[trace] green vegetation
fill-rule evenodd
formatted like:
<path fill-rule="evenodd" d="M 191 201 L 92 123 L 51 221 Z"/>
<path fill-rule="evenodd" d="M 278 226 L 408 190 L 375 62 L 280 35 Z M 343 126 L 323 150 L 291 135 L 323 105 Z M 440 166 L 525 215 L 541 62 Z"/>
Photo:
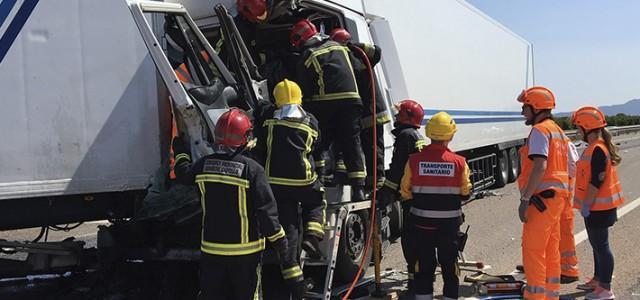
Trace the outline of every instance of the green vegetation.
<path fill-rule="evenodd" d="M 606 116 L 606 120 L 609 126 L 623 126 L 636 125 L 640 125 L 640 116 L 631 116 L 621 113 L 611 116 Z M 571 130 L 576 128 L 571 123 L 570 117 L 554 117 L 554 119 L 560 127 L 564 130 Z"/>

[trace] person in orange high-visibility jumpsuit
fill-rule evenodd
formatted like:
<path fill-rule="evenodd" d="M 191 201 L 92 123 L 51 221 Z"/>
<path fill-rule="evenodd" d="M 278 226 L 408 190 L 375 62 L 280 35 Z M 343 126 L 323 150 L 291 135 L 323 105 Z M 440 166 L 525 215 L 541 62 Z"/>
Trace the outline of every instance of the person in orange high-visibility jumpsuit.
<path fill-rule="evenodd" d="M 579 159 L 579 155 L 575 146 L 572 142 L 569 142 L 569 185 L 570 195 L 567 199 L 560 220 L 560 245 L 561 267 L 561 284 L 571 283 L 579 280 L 579 276 L 578 259 L 576 253 L 575 240 L 573 232 L 574 228 L 573 195 L 575 187 L 576 163 Z"/>
<path fill-rule="evenodd" d="M 527 282 L 524 293 L 524 299 L 559 299 L 560 281 L 560 253 L 559 249 L 560 233 L 560 218 L 569 194 L 568 157 L 568 139 L 561 129 L 552 119 L 551 111 L 555 106 L 555 98 L 551 91 L 543 87 L 533 87 L 523 91 L 517 99 L 522 104 L 522 114 L 526 119 L 526 124 L 533 127 L 525 145 L 520 149 L 522 170 L 518 180 L 521 196 L 518 212 L 520 218 L 523 223 L 522 246 L 522 253 L 524 269 Z M 543 204 L 546 208 L 537 209 L 539 203 Z"/>
<path fill-rule="evenodd" d="M 614 258 L 609 245 L 609 227 L 613 226 L 617 219 L 617 209 L 624 201 L 620 182 L 617 175 L 616 166 L 620 164 L 621 158 L 617 152 L 617 148 L 612 142 L 612 138 L 609 132 L 605 129 L 606 123 L 604 114 L 596 107 L 586 106 L 576 111 L 572 117 L 572 122 L 578 129 L 578 133 L 588 145 L 582 154 L 577 164 L 576 188 L 575 195 L 575 205 L 579 208 L 584 219 L 589 241 L 593 249 L 594 259 L 594 275 L 589 282 L 578 285 L 578 289 L 593 291 L 586 295 L 584 299 L 614 299 L 615 297 L 611 288 L 611 282 L 614 265 Z"/>

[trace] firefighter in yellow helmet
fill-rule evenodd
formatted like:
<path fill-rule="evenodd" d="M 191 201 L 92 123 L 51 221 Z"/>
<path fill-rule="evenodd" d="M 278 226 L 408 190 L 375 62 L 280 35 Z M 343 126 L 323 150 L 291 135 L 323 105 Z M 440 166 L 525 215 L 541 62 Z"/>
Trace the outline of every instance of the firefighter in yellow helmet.
<path fill-rule="evenodd" d="M 418 269 L 414 278 L 416 299 L 433 299 L 433 284 L 435 271 L 438 261 L 441 267 L 444 284 L 443 299 L 457 299 L 459 284 L 457 261 L 458 249 L 458 236 L 459 228 L 462 222 L 462 201 L 469 198 L 472 186 L 469 179 L 470 171 L 465 158 L 449 150 L 448 146 L 457 130 L 454 120 L 445 112 L 438 112 L 428 122 L 425 128 L 426 136 L 431 139 L 431 144 L 423 147 L 421 151 L 410 155 L 401 182 L 400 192 L 402 198 L 414 200 L 409 215 L 409 221 L 418 256 Z"/>
<path fill-rule="evenodd" d="M 313 256 L 321 256 L 319 242 L 324 236 L 325 206 L 323 189 L 316 173 L 312 153 L 318 143 L 320 136 L 317 121 L 313 115 L 305 111 L 301 106 L 302 98 L 301 90 L 295 82 L 285 79 L 275 86 L 273 93 L 276 105 L 268 112 L 260 130 L 258 155 L 265 166 L 265 172 L 274 194 L 277 203 L 280 221 L 285 231 L 290 246 L 288 256 L 290 260 L 299 261 L 299 235 L 303 235 L 302 248 Z M 289 299 L 291 292 L 285 284 L 297 271 L 280 270 L 272 265 L 264 265 L 264 285 L 263 290 L 265 299 Z M 304 225 L 302 232 L 299 223 L 301 217 Z M 298 212 L 301 205 L 302 215 Z M 294 298 L 302 296 L 294 294 Z"/>

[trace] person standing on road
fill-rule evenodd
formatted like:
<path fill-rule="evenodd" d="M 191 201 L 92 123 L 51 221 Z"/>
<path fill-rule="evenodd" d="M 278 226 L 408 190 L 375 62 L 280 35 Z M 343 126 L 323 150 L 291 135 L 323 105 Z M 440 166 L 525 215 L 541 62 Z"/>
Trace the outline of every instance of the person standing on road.
<path fill-rule="evenodd" d="M 575 198 L 575 206 L 579 208 L 584 219 L 589 241 L 593 249 L 594 259 L 594 277 L 584 284 L 580 284 L 577 288 L 592 291 L 584 298 L 589 299 L 615 299 L 611 287 L 611 282 L 614 265 L 614 258 L 609 245 L 609 229 L 617 220 L 617 209 L 624 201 L 620 183 L 618 179 L 616 168 L 621 162 L 621 158 L 609 132 L 604 128 L 607 124 L 603 113 L 595 107 L 586 106 L 577 110 L 572 116 L 572 122 L 578 129 L 578 133 L 588 145 L 582 154 L 577 164 L 577 174 Z"/>
<path fill-rule="evenodd" d="M 459 284 L 457 260 L 459 247 L 457 238 L 462 219 L 462 201 L 469 198 L 472 186 L 470 182 L 470 170 L 464 157 L 460 156 L 449 150 L 448 146 L 457 130 L 454 120 L 446 112 L 439 112 L 430 119 L 425 128 L 426 136 L 431 139 L 431 144 L 426 146 L 419 152 L 410 155 L 404 171 L 400 186 L 401 198 L 414 200 L 410 211 L 411 237 L 416 247 L 418 266 L 414 279 L 416 300 L 428 300 L 433 299 L 433 287 L 435 270 L 439 262 L 444 282 L 443 299 L 458 299 Z"/>
<path fill-rule="evenodd" d="M 392 133 L 395 138 L 393 149 L 393 153 L 389 172 L 385 179 L 383 186 L 380 190 L 379 198 L 380 208 L 384 208 L 396 200 L 400 184 L 409 155 L 421 151 L 425 144 L 424 138 L 419 132 L 424 115 L 424 111 L 420 104 L 411 99 L 400 101 L 397 107 L 398 112 Z M 402 249 L 405 260 L 407 262 L 408 282 L 408 290 L 414 291 L 415 268 L 417 260 L 415 250 L 414 240 L 409 236 L 411 224 L 409 224 L 409 214 L 413 200 L 404 200 L 402 204 L 403 221 L 401 241 Z"/>
<path fill-rule="evenodd" d="M 277 206 L 263 169 L 258 163 L 242 154 L 251 135 L 252 126 L 250 120 L 240 109 L 233 108 L 221 115 L 216 124 L 214 132 L 215 140 L 214 153 L 203 157 L 192 165 L 188 148 L 179 136 L 174 141 L 177 180 L 198 185 L 203 215 L 202 226 L 200 266 L 200 300 L 219 299 L 247 300 L 258 299 L 260 291 L 260 266 L 266 238 L 276 249 L 284 270 L 300 270 L 298 262 L 287 258 L 288 242 L 283 229 L 278 220 Z M 304 288 L 303 274 L 299 272 L 298 276 L 290 281 L 294 287 Z"/>
<path fill-rule="evenodd" d="M 568 167 L 569 171 L 569 187 L 570 195 L 566 198 L 565 206 L 562 212 L 560 220 L 560 245 L 561 267 L 561 284 L 571 283 L 579 280 L 579 276 L 578 259 L 576 253 L 575 239 L 573 234 L 574 226 L 573 198 L 575 189 L 576 166 L 579 156 L 576 147 L 570 140 L 568 143 L 569 155 Z"/>
<path fill-rule="evenodd" d="M 555 98 L 552 92 L 547 88 L 536 86 L 522 91 L 517 100 L 522 103 L 522 114 L 526 119 L 525 124 L 532 126 L 527 142 L 520 150 L 522 171 L 518 179 L 518 183 L 521 195 L 518 211 L 520 219 L 523 223 L 522 244 L 522 253 L 524 270 L 527 281 L 524 293 L 524 299 L 558 299 L 560 288 L 560 218 L 569 194 L 568 145 L 569 140 L 561 129 L 552 119 L 551 111 L 555 106 Z"/>

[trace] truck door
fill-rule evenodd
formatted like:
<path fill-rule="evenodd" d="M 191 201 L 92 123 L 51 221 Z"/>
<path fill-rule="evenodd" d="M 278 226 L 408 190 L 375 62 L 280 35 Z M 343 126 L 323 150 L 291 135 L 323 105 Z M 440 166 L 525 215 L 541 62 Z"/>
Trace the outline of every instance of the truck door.
<path fill-rule="evenodd" d="M 187 135 L 190 140 L 193 158 L 197 159 L 212 152 L 211 145 L 213 138 L 212 131 L 219 116 L 231 106 L 238 107 L 250 112 L 257 98 L 252 81 L 246 80 L 251 78 L 246 68 L 234 68 L 235 75 L 228 70 L 182 5 L 178 4 L 144 1 L 129 1 L 128 5 L 161 78 L 167 87 L 174 117 L 180 135 Z M 241 53 L 237 59 L 242 59 Z"/>

